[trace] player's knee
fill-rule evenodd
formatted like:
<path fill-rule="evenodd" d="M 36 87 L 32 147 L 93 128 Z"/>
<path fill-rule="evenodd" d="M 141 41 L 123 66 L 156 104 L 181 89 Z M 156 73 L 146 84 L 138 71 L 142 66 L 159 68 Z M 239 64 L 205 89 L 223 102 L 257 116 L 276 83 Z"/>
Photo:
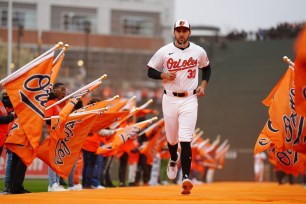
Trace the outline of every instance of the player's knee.
<path fill-rule="evenodd" d="M 173 146 L 177 144 L 179 142 L 176 140 L 168 140 L 168 143 Z"/>

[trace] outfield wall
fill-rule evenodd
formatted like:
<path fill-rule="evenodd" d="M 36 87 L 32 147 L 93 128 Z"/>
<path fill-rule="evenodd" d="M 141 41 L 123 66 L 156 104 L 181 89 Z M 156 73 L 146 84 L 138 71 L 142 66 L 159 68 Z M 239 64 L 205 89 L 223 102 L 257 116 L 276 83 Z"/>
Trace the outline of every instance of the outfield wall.
<path fill-rule="evenodd" d="M 268 109 L 260 102 L 267 96 L 274 86 L 285 72 L 288 66 L 282 60 L 283 56 L 287 56 L 294 61 L 293 40 L 274 40 L 272 41 L 228 42 L 224 44 L 214 44 L 206 47 L 211 60 L 212 72 L 211 78 L 204 98 L 200 99 L 199 108 L 198 126 L 205 131 L 204 136 L 214 140 L 217 134 L 221 134 L 221 141 L 228 139 L 231 146 L 230 154 L 225 162 L 225 167 L 221 170 L 217 170 L 215 180 L 237 180 L 242 181 L 254 179 L 253 166 L 253 149 L 258 136 L 268 118 Z M 269 164 L 266 168 L 266 179 L 274 179 L 273 169 Z"/>

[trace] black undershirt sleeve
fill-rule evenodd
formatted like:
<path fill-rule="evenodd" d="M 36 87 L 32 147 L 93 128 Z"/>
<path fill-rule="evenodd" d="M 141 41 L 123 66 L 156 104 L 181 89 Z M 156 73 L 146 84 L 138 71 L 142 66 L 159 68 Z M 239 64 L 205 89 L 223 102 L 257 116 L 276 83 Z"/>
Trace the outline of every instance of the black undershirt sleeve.
<path fill-rule="evenodd" d="M 206 67 L 201 68 L 202 70 L 202 81 L 205 80 L 208 84 L 210 77 L 211 73 L 211 69 L 210 64 Z"/>
<path fill-rule="evenodd" d="M 161 76 L 161 72 L 157 71 L 157 70 L 150 67 L 148 67 L 148 77 L 154 79 L 162 79 Z"/>
<path fill-rule="evenodd" d="M 148 77 L 154 79 L 161 79 L 161 72 L 160 72 L 155 69 L 148 67 Z M 210 78 L 211 72 L 211 68 L 209 64 L 207 67 L 202 68 L 202 80 L 206 80 L 207 82 L 207 84 Z"/>
<path fill-rule="evenodd" d="M 9 114 L 8 116 L 0 116 L 0 124 L 7 124 L 13 121 L 14 119 L 14 118 L 13 114 Z"/>
<path fill-rule="evenodd" d="M 51 125 L 51 119 L 49 119 L 44 122 L 48 125 Z"/>

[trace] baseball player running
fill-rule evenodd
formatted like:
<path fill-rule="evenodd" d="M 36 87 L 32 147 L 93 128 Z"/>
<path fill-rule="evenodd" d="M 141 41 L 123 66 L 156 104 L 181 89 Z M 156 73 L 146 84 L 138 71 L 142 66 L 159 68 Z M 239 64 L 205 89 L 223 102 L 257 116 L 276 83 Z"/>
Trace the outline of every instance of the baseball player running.
<path fill-rule="evenodd" d="M 164 93 L 162 103 L 163 114 L 165 122 L 165 128 L 169 151 L 171 157 L 168 163 L 167 172 L 169 179 L 174 180 L 176 177 L 178 169 L 177 164 L 180 159 L 182 170 L 182 194 L 190 194 L 193 185 L 189 178 L 192 153 L 190 143 L 196 126 L 198 103 L 197 97 L 204 96 L 206 87 L 210 78 L 211 70 L 206 52 L 203 48 L 189 41 L 191 30 L 189 22 L 185 20 L 177 20 L 174 25 L 174 42 L 166 45 L 159 49 L 150 60 L 148 64 L 148 77 L 154 79 L 161 79 L 164 89 Z M 198 87 L 198 74 L 200 69 L 202 72 L 202 81 Z M 177 152 L 178 148 L 178 142 L 181 147 L 181 153 Z"/>

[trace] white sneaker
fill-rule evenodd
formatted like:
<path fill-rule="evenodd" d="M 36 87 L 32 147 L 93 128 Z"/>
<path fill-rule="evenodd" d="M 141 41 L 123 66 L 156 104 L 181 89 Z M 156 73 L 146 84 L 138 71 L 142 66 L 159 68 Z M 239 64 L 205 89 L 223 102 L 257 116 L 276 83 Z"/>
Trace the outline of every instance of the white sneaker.
<path fill-rule="evenodd" d="M 52 187 L 48 186 L 48 192 L 54 192 L 67 191 L 67 189 L 66 189 L 62 186 L 57 183 L 55 183 L 51 186 Z"/>
<path fill-rule="evenodd" d="M 191 192 L 191 188 L 192 190 L 193 186 L 192 182 L 188 179 L 184 179 L 182 182 L 182 190 L 181 194 L 186 195 L 190 194 Z"/>
<path fill-rule="evenodd" d="M 173 160 L 169 159 L 166 172 L 167 172 L 167 175 L 170 180 L 174 180 L 176 178 L 178 170 L 177 164 L 179 160 L 180 156 L 180 155 L 177 151 L 177 160 L 175 161 L 171 161 Z"/>
<path fill-rule="evenodd" d="M 105 189 L 105 187 L 101 185 L 99 185 L 95 188 L 98 189 Z"/>
<path fill-rule="evenodd" d="M 78 184 L 71 187 L 68 187 L 68 190 L 73 191 L 83 190 L 82 189 L 82 185 L 80 184 Z"/>
<path fill-rule="evenodd" d="M 96 189 L 98 187 L 91 185 L 90 189 Z"/>
<path fill-rule="evenodd" d="M 75 185 L 74 185 L 77 190 L 82 190 L 82 184 L 77 184 Z"/>

